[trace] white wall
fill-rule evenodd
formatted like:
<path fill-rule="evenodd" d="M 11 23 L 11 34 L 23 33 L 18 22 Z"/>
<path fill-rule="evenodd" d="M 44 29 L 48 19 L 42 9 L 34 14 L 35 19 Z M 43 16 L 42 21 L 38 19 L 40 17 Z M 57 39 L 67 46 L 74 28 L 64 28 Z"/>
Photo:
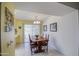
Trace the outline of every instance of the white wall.
<path fill-rule="evenodd" d="M 77 45 L 77 39 L 78 25 L 78 11 L 77 10 L 69 14 L 62 17 L 62 25 L 63 23 L 62 28 L 63 28 L 62 31 L 62 39 L 64 40 L 62 40 L 64 44 L 62 44 L 62 47 L 64 47 L 63 52 L 64 53 L 66 54 L 64 55 L 78 55 L 78 51 L 77 48 L 78 50 Z"/>
<path fill-rule="evenodd" d="M 78 39 L 77 37 L 78 49 L 78 57 L 79 55 L 79 38 L 78 40 L 79 36 L 79 8 L 78 10 L 78 30 L 77 35 Z"/>
<path fill-rule="evenodd" d="M 46 24 L 48 25 L 48 31 L 43 33 L 48 33 L 50 36 L 49 41 L 50 39 L 50 46 L 53 47 L 61 52 L 65 55 L 75 55 L 73 56 L 78 55 L 78 48 L 77 43 L 78 35 L 77 37 L 78 32 L 77 34 L 78 30 L 78 10 L 74 10 L 73 12 L 63 16 L 59 17 L 56 16 L 50 17 L 45 21 L 43 25 Z M 50 32 L 50 23 L 55 23 L 53 22 L 57 22 L 57 32 Z"/>
<path fill-rule="evenodd" d="M 55 42 L 56 40 L 55 39 L 59 37 L 57 35 L 58 35 L 58 33 L 59 31 L 56 32 L 50 32 L 50 25 L 51 23 L 57 22 L 58 25 L 60 17 L 53 16 L 46 19 L 43 24 L 43 25 L 47 25 L 47 32 L 44 32 L 45 35 L 47 33 L 49 34 L 49 46 L 56 49 L 56 42 Z M 56 36 L 57 36 L 57 37 Z"/>

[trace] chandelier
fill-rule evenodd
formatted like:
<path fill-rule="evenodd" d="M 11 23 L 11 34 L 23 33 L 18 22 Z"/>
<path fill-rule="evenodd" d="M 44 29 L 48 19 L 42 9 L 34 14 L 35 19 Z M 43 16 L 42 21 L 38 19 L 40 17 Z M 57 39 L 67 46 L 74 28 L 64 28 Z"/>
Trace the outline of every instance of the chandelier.
<path fill-rule="evenodd" d="M 38 16 L 36 16 L 34 21 L 33 24 L 40 24 L 40 22 L 38 18 Z"/>

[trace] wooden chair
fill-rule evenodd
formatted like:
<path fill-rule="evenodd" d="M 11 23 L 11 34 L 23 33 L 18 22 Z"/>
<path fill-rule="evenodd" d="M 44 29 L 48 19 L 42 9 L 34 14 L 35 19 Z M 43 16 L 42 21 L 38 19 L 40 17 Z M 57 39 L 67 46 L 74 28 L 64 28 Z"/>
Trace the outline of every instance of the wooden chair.
<path fill-rule="evenodd" d="M 49 35 L 46 35 L 45 37 L 46 41 L 44 43 L 43 41 L 43 46 L 44 46 L 46 51 L 48 52 L 48 47 Z"/>
<path fill-rule="evenodd" d="M 34 52 L 33 49 L 36 50 L 37 48 L 37 43 L 32 41 L 30 35 L 29 35 L 30 46 L 31 52 L 31 54 L 32 56 Z"/>

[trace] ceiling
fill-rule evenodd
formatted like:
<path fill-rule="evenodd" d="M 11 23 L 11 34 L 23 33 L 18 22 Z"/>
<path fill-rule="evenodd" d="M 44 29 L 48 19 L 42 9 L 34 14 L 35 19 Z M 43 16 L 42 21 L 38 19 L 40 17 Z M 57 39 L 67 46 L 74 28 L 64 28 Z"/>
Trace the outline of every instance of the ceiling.
<path fill-rule="evenodd" d="M 16 18 L 23 20 L 36 20 L 34 19 L 42 20 L 50 16 L 48 15 L 47 15 L 39 13 L 26 11 L 20 10 L 14 10 L 17 12 L 15 14 Z"/>
<path fill-rule="evenodd" d="M 76 9 L 79 9 L 79 2 L 59 2 L 65 5 L 69 6 Z"/>
<path fill-rule="evenodd" d="M 38 16 L 39 16 L 39 20 L 42 19 L 44 19 L 50 16 L 50 15 L 55 16 L 62 16 L 67 14 L 75 10 L 74 8 L 67 6 L 66 6 L 63 4 L 55 2 L 14 2 L 13 4 L 15 5 L 16 9 L 15 13 L 16 11 L 16 14 L 15 14 L 17 18 L 24 19 L 36 19 L 33 17 Z"/>

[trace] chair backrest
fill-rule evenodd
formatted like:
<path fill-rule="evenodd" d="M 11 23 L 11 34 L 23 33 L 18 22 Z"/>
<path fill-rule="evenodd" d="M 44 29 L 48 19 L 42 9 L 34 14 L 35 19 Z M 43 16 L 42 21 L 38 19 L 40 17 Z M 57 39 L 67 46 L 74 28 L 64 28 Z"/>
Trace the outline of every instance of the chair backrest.
<path fill-rule="evenodd" d="M 45 34 L 45 38 L 49 41 L 49 34 Z"/>
<path fill-rule="evenodd" d="M 49 40 L 49 33 L 47 39 Z"/>
<path fill-rule="evenodd" d="M 31 44 L 32 42 L 30 35 L 29 34 L 29 40 Z"/>
<path fill-rule="evenodd" d="M 47 35 L 45 36 L 47 40 L 46 39 L 47 45 L 48 47 L 49 38 L 49 34 L 45 34 Z"/>

